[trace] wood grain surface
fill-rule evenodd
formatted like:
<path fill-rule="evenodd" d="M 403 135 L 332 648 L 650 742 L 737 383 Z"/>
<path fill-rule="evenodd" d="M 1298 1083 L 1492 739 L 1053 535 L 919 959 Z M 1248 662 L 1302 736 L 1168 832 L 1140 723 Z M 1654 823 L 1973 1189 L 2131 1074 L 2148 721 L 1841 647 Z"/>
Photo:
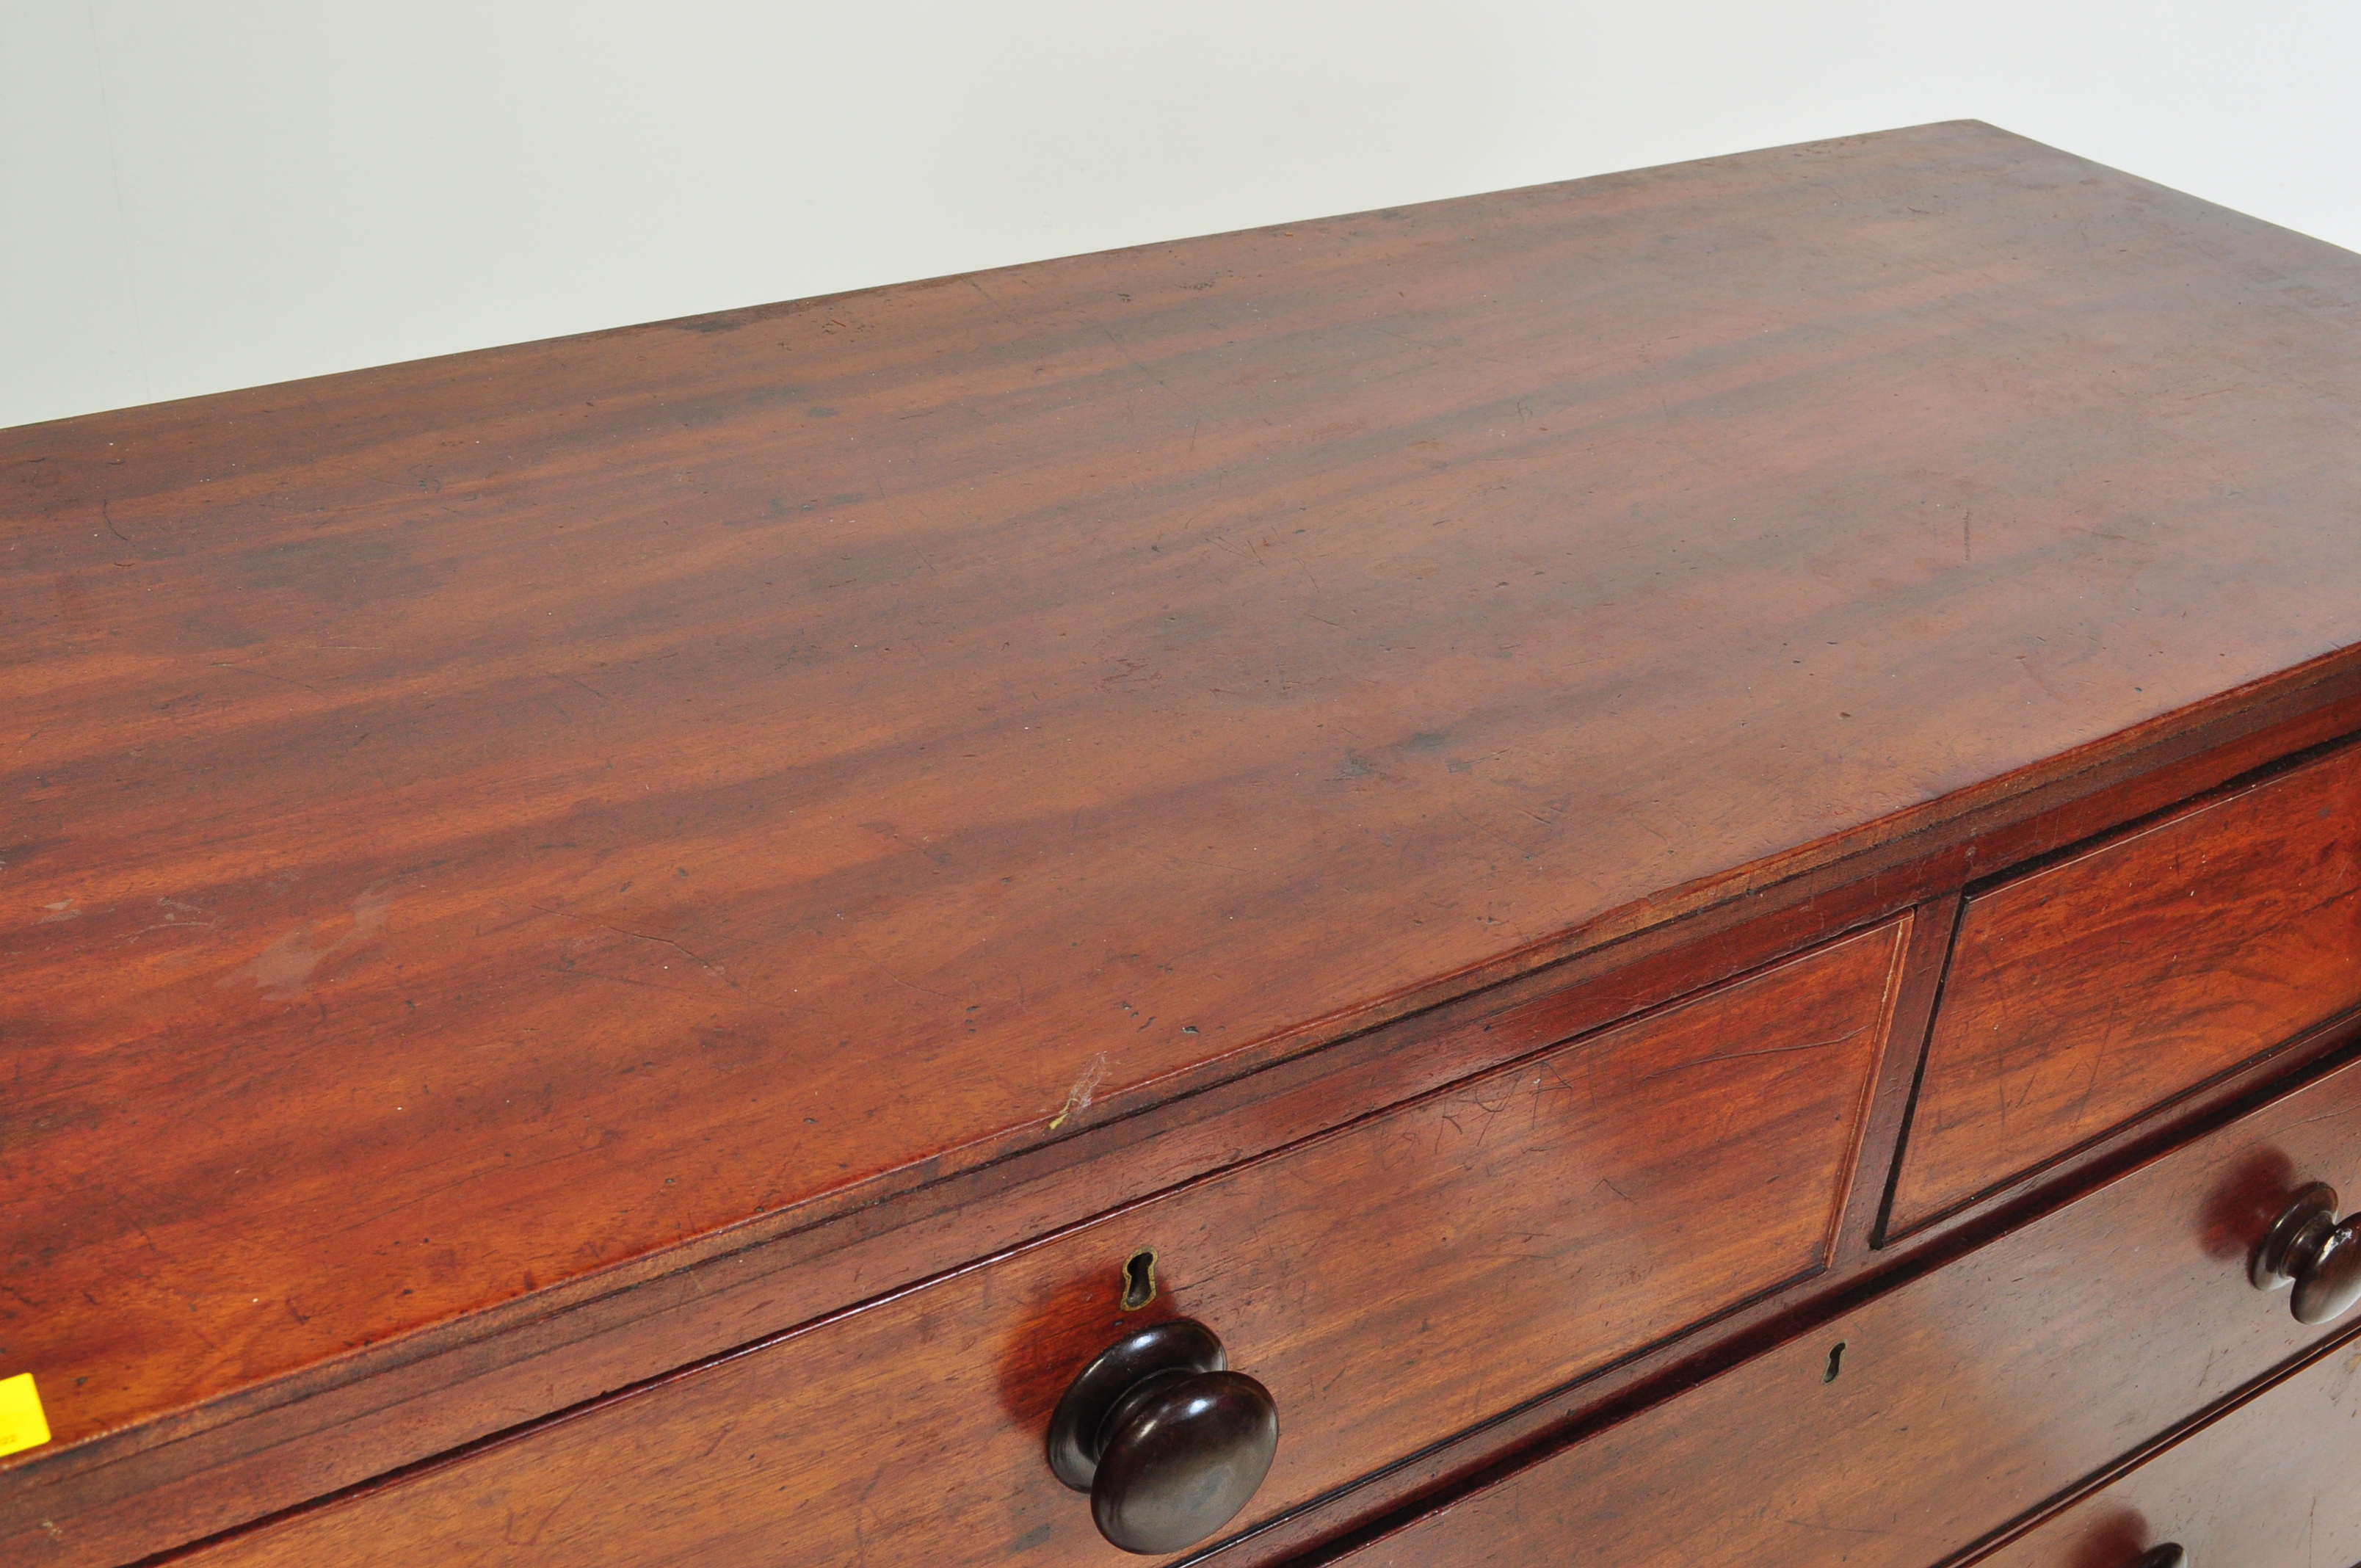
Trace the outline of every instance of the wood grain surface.
<path fill-rule="evenodd" d="M 2348 346 L 2361 291 L 2356 258 L 1984 126 L 1948 125 L 524 346 L 0 433 L 0 948 L 9 1094 L 0 1104 L 0 1367 L 38 1375 L 59 1442 L 5 1463 L 27 1471 L 91 1439 L 730 1230 L 1007 1157 L 1431 1002 L 2102 765 L 2123 736 L 2199 723 L 2351 662 L 2361 370 Z"/>
<path fill-rule="evenodd" d="M 2350 748 L 1969 899 L 1897 1177 L 1891 1229 L 1901 1232 L 2079 1146 L 2361 1002 L 2361 748 Z"/>
<path fill-rule="evenodd" d="M 1074 1373 L 1134 1322 L 1186 1314 L 1215 1329 L 1234 1365 L 1265 1382 L 1279 1403 L 1279 1458 L 1237 1527 L 1249 1529 L 1649 1343 L 1823 1265 L 1842 1201 L 1909 922 L 1892 922 L 1653 1017 L 1576 1043 L 536 1434 L 199 1556 L 206 1563 L 623 1565 L 666 1562 L 1100 1564 L 1112 1558 L 1082 1498 L 1053 1479 L 1042 1453 L 1050 1411 Z M 1134 1319 L 1119 1310 L 1126 1259 L 1153 1247 L 1161 1294 Z"/>
<path fill-rule="evenodd" d="M 2343 1328 L 2307 1329 L 2291 1319 L 2285 1295 L 2257 1292 L 2246 1279 L 2246 1255 L 2291 1193 L 2316 1178 L 2345 1185 L 2361 1177 L 2361 1066 L 2349 1065 L 2025 1227 L 1666 1402 L 1628 1419 L 1343 1557 L 1354 1568 L 1761 1568 L 1766 1564 L 1917 1568 L 1947 1561 Z M 2201 1568 L 2246 1561 L 2235 1553 L 2201 1560 Z"/>
<path fill-rule="evenodd" d="M 2361 1345 L 2349 1339 L 2311 1366 L 2185 1439 L 1977 1563 L 1979 1568 L 2137 1568 L 2145 1551 L 2169 1541 L 2189 1552 L 2191 1568 L 2345 1568 L 2361 1560 L 2361 1489 L 2352 1479 L 2361 1464 Z"/>

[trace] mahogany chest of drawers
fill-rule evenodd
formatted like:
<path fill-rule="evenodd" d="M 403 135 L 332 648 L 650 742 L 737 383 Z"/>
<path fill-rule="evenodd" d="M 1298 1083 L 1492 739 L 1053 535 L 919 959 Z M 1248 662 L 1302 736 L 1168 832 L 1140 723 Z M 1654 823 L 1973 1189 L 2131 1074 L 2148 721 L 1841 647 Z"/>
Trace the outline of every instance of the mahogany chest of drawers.
<path fill-rule="evenodd" d="M 1977 124 L 1953 124 L 762 308 L 0 432 L 1 880 L 0 1557 L 22 1565 L 872 1564 L 1280 1563 L 2339 1568 L 2361 1561 L 2361 1233 L 2341 1212 L 2361 1173 L 2361 258 Z"/>

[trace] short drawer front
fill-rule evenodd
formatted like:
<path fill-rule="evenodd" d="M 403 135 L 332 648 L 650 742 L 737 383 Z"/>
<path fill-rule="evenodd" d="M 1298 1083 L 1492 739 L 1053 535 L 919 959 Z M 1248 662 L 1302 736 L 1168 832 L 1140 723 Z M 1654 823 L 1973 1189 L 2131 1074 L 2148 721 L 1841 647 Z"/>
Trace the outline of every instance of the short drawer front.
<path fill-rule="evenodd" d="M 2143 1556 L 2167 1543 L 2181 1546 L 2191 1568 L 2346 1568 L 2361 1560 L 2361 1346 L 2349 1342 L 2304 1371 L 2193 1433 L 1979 1563 L 1978 1568 L 2139 1568 Z"/>
<path fill-rule="evenodd" d="M 1956 944 L 1896 1185 L 1892 1226 L 1902 1233 L 2050 1161 L 2361 1002 L 2361 747 L 2354 747 L 1990 891 L 1969 901 Z"/>
<path fill-rule="evenodd" d="M 2337 1330 L 2295 1323 L 2285 1294 L 2260 1293 L 2246 1279 L 2248 1252 L 2292 1192 L 2317 1177 L 2352 1192 L 2361 1171 L 2361 1066 L 2349 1066 L 2027 1226 L 1675 1398 L 1643 1411 L 1357 1552 L 1351 1568 L 1451 1568 L 1464 1564 L 1700 1568 L 1714 1564 L 1922 1568 L 1959 1552 Z"/>
<path fill-rule="evenodd" d="M 1906 918 L 1865 932 L 1642 1021 L 1576 1042 L 420 1475 L 222 1544 L 201 1556 L 207 1564 L 561 1564 L 1109 1563 L 1086 1502 L 1050 1476 L 1042 1447 L 1052 1408 L 1077 1368 L 1129 1327 L 1166 1315 L 1192 1315 L 1223 1336 L 1233 1365 L 1264 1381 L 1280 1409 L 1279 1460 L 1238 1526 L 1284 1511 L 1636 1348 L 1823 1266 L 1890 1014 Z M 1142 1312 L 1121 1311 L 1124 1263 L 1141 1248 L 1156 1249 L 1160 1293 Z"/>

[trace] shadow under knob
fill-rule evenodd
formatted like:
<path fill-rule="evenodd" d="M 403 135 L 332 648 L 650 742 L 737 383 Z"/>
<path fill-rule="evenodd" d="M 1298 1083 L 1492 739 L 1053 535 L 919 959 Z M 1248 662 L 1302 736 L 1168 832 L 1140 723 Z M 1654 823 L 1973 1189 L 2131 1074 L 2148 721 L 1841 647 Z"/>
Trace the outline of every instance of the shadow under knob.
<path fill-rule="evenodd" d="M 2341 1316 L 2361 1299 L 2361 1219 L 2337 1223 L 2338 1197 L 2333 1187 L 2315 1183 L 2298 1195 L 2274 1223 L 2253 1256 L 2249 1277 L 2257 1288 L 2268 1290 L 2292 1288 L 2291 1310 L 2296 1320 L 2310 1326 L 2326 1323 Z"/>
<path fill-rule="evenodd" d="M 1137 1331 L 1107 1348 L 1077 1376 L 1052 1417 L 1047 1452 L 1052 1470 L 1069 1487 L 1091 1493 L 1093 1519 L 1104 1537 L 1118 1548 L 1146 1555 L 1179 1551 L 1210 1537 L 1246 1507 L 1269 1469 L 1279 1436 L 1276 1406 L 1266 1387 L 1251 1377 L 1227 1370 L 1223 1347 L 1212 1331 L 1191 1320 L 1176 1320 Z"/>

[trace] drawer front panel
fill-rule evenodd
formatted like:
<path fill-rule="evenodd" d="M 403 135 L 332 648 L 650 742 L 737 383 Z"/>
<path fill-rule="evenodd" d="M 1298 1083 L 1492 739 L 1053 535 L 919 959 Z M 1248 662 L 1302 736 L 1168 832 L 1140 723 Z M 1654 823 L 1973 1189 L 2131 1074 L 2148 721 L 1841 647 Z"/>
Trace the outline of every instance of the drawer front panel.
<path fill-rule="evenodd" d="M 209 1568 L 272 1565 L 787 1563 L 1108 1563 L 1086 1501 L 1050 1476 L 1042 1447 L 1052 1408 L 1078 1367 L 1128 1328 L 1170 1314 L 1199 1318 L 1277 1398 L 1282 1432 L 1276 1464 L 1238 1526 L 1296 1506 L 1582 1373 L 1824 1265 L 1884 1036 L 1907 923 L 1905 917 L 1645 1019 L 1554 1050 L 432 1471 L 203 1552 Z M 1120 1310 L 1125 1260 L 1153 1247 L 1161 1293 L 1137 1314 Z"/>
<path fill-rule="evenodd" d="M 2361 1346 L 2350 1342 L 2295 1376 L 2222 1417 L 1980 1563 L 1979 1568 L 2136 1568 L 2148 1550 L 2167 1542 L 2181 1545 L 2194 1568 L 2348 1568 L 2361 1558 Z"/>
<path fill-rule="evenodd" d="M 2361 1066 L 2348 1066 L 1949 1265 L 1361 1549 L 1351 1568 L 1452 1568 L 1465 1564 L 1689 1568 L 1844 1563 L 1858 1568 L 1922 1568 L 1970 1545 L 2337 1330 L 2296 1324 L 2286 1295 L 2257 1292 L 2246 1277 L 2247 1253 L 2291 1193 L 2317 1176 L 2353 1192 L 2361 1172 Z"/>
<path fill-rule="evenodd" d="M 2361 747 L 2354 747 L 1971 899 L 1957 940 L 1896 1185 L 1892 1224 L 1903 1232 L 2057 1157 L 2361 1001 Z"/>

